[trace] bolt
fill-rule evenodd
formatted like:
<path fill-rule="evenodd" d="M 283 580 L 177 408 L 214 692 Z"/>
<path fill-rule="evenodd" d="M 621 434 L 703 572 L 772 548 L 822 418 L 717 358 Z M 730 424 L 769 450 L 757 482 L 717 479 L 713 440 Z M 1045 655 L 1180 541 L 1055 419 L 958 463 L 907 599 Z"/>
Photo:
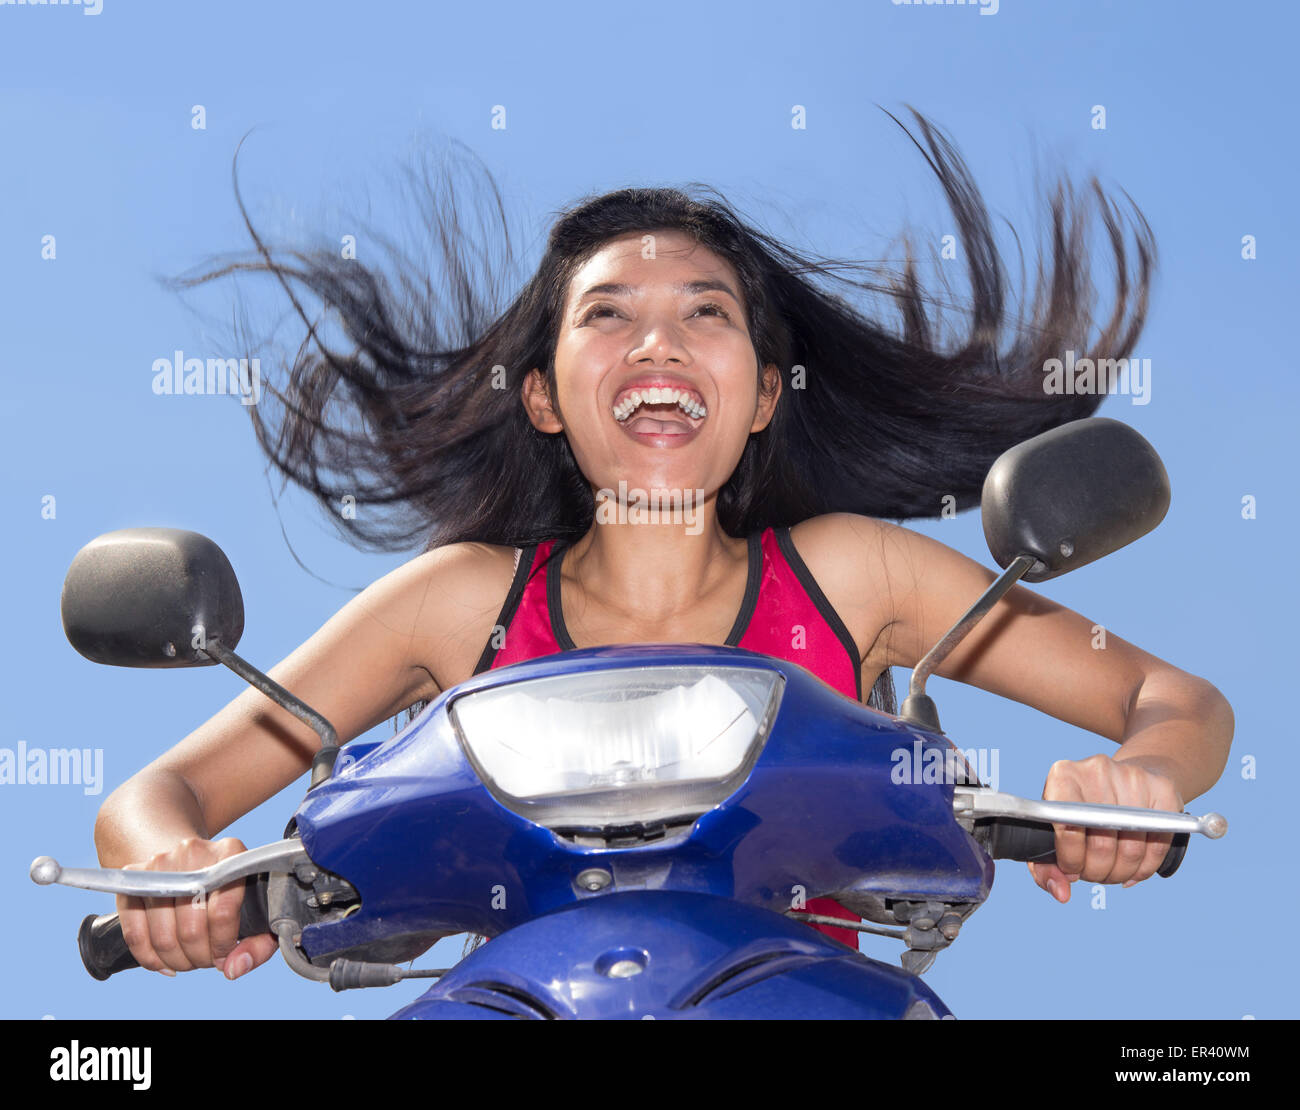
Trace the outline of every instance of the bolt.
<path fill-rule="evenodd" d="M 589 891 L 599 891 L 611 884 L 613 878 L 608 871 L 598 868 L 589 868 L 579 873 L 576 879 L 577 885 Z"/>

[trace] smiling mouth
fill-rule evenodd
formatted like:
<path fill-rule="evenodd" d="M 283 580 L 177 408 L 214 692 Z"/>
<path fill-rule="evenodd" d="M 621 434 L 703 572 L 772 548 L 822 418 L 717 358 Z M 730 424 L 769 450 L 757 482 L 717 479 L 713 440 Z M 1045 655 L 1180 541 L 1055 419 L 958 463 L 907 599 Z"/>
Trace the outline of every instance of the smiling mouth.
<path fill-rule="evenodd" d="M 668 387 L 650 387 L 623 391 L 615 400 L 610 411 L 617 422 L 629 433 L 657 435 L 686 435 L 694 432 L 702 424 L 708 413 L 707 407 L 700 396 L 692 391 Z"/>

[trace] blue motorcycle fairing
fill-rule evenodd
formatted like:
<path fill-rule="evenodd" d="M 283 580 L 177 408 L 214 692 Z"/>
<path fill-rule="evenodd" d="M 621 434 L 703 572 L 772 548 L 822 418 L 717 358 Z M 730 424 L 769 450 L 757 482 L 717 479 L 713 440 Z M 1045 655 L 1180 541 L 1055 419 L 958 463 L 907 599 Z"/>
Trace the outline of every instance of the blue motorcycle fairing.
<path fill-rule="evenodd" d="M 564 906 L 634 889 L 704 892 L 784 912 L 796 900 L 852 889 L 898 898 L 978 903 L 988 896 L 993 862 L 956 822 L 952 810 L 952 783 L 891 782 L 895 753 L 916 743 L 951 751 L 951 742 L 848 699 L 799 666 L 742 649 L 704 645 L 620 645 L 562 653 L 484 673 L 444 693 L 400 734 L 340 761 L 333 777 L 309 793 L 295 816 L 305 847 L 315 864 L 348 880 L 361 894 L 361 907 L 342 920 L 306 926 L 301 945 L 315 961 L 389 937 L 428 932 L 498 934 Z M 492 796 L 467 759 L 446 711 L 450 700 L 478 689 L 555 674 L 660 665 L 752 667 L 777 670 L 786 679 L 781 704 L 762 752 L 745 781 L 724 801 L 699 817 L 687 832 L 662 840 L 620 848 L 579 846 L 507 809 Z M 597 894 L 576 886 L 576 874 L 595 865 L 610 873 L 612 883 Z"/>
<path fill-rule="evenodd" d="M 920 1000 L 933 1017 L 950 1016 L 946 1007 L 918 977 L 855 952 L 779 914 L 710 895 L 675 892 L 626 892 L 590 900 L 542 915 L 503 934 L 471 953 L 425 994 L 393 1015 L 394 1019 L 534 1018 L 631 1019 L 901 1019 Z"/>

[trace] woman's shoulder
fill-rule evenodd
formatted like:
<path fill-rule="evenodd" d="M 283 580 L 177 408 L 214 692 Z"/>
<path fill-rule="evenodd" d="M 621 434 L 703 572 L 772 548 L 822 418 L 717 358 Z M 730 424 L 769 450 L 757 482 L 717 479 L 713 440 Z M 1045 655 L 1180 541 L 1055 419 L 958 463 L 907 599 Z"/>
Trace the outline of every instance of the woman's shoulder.
<path fill-rule="evenodd" d="M 518 549 L 512 546 L 475 542 L 457 542 L 436 547 L 412 559 L 397 570 L 407 577 L 412 585 L 448 594 L 460 604 L 478 605 L 495 599 L 498 603 L 509 588 L 515 572 Z"/>
<path fill-rule="evenodd" d="M 915 540 L 925 540 L 920 533 L 894 522 L 864 515 L 845 512 L 834 512 L 810 518 L 790 527 L 790 536 L 803 559 L 815 573 L 814 562 L 819 563 L 830 575 L 861 574 L 865 559 L 873 568 L 894 561 L 898 552 L 915 546 Z"/>
<path fill-rule="evenodd" d="M 477 626 L 486 620 L 489 627 L 510 587 L 515 567 L 515 547 L 466 541 L 440 546 L 411 558 L 369 585 L 357 598 L 358 605 L 403 634 L 418 638 L 433 637 L 441 641 L 451 634 L 477 635 Z"/>
<path fill-rule="evenodd" d="M 886 597 L 889 621 L 897 620 L 905 611 L 924 624 L 916 614 L 928 607 L 969 607 L 996 577 L 983 563 L 922 532 L 886 520 L 845 513 L 833 513 L 811 519 L 791 528 L 791 537 L 807 565 L 833 604 L 871 608 L 874 598 Z M 1042 600 L 1020 587 L 1012 587 L 1023 606 L 1042 606 Z"/>
<path fill-rule="evenodd" d="M 409 651 L 443 690 L 469 676 L 499 615 L 514 576 L 516 547 L 478 542 L 465 542 L 442 545 L 412 558 L 369 587 L 368 609 L 407 642 Z"/>
<path fill-rule="evenodd" d="M 895 525 L 869 516 L 838 511 L 810 518 L 790 527 L 789 534 L 797 551 L 820 583 L 824 575 L 828 580 L 860 576 L 865 560 L 877 559 L 881 545 Z"/>

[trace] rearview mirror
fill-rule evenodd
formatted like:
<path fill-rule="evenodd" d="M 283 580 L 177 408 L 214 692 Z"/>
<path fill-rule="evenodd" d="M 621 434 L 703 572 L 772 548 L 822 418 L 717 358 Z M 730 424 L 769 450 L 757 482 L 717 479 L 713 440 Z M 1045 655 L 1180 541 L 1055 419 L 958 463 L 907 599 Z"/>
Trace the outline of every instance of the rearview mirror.
<path fill-rule="evenodd" d="M 167 528 L 133 528 L 104 533 L 79 550 L 67 572 L 61 598 L 62 621 L 68 640 L 79 653 L 94 662 L 127 667 L 176 667 L 214 665 L 215 661 L 200 650 L 212 638 L 233 651 L 245 627 L 242 595 L 231 563 L 217 545 L 199 533 Z"/>
<path fill-rule="evenodd" d="M 1154 529 L 1164 518 L 1171 500 L 1168 475 L 1156 450 L 1129 425 L 1112 419 L 1096 417 L 1069 422 L 1014 446 L 999 457 L 988 472 L 982 489 L 981 512 L 986 540 L 996 563 L 1005 570 L 1019 555 L 1031 555 L 1037 560 L 1021 579 L 1026 582 L 1042 582 L 1092 562 L 1128 544 Z"/>

